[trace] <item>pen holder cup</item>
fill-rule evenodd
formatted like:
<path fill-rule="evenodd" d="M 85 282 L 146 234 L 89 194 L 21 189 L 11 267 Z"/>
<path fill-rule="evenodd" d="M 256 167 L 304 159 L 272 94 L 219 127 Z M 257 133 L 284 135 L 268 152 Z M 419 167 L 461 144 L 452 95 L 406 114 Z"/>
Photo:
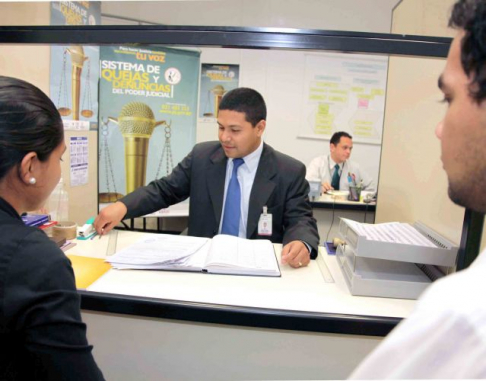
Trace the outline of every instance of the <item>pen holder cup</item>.
<path fill-rule="evenodd" d="M 358 202 L 360 201 L 361 193 L 362 188 L 358 186 L 350 186 L 349 189 L 348 201 L 354 201 Z"/>

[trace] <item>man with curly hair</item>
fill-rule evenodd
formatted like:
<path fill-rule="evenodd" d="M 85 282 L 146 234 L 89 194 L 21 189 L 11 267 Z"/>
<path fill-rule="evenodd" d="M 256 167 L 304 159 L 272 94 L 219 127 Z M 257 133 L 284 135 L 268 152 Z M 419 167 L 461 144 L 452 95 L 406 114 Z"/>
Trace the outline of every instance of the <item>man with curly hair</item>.
<path fill-rule="evenodd" d="M 411 315 L 401 323 L 355 371 L 350 377 L 356 379 L 379 379 L 388 378 L 401 379 L 458 378 L 463 379 L 486 378 L 486 304 L 483 299 L 486 288 L 486 249 L 478 257 L 469 268 L 439 280 L 429 287 L 420 299 Z M 446 115 L 436 128 L 436 134 L 441 143 L 443 166 L 448 178 L 448 194 L 454 203 L 482 213 L 486 212 L 486 111 L 486 0 L 460 0 L 454 6 L 449 25 L 459 30 L 450 48 L 445 69 L 439 79 L 439 86 L 448 105 Z"/>

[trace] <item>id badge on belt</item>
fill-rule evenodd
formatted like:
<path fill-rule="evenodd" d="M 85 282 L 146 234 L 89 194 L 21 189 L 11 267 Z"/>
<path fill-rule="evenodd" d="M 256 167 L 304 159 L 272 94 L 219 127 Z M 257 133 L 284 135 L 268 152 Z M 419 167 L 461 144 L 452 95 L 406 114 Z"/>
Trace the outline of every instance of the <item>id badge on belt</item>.
<path fill-rule="evenodd" d="M 258 235 L 263 236 L 271 236 L 272 234 L 272 214 L 267 213 L 267 206 L 263 206 L 263 212 L 260 216 L 260 218 L 258 224 Z"/>

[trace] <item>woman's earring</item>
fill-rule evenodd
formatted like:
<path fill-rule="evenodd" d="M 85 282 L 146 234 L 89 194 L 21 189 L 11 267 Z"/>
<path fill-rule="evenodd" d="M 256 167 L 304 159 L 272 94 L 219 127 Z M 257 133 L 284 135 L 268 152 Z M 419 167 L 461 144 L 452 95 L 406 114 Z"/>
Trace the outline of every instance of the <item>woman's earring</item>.
<path fill-rule="evenodd" d="M 29 183 L 32 185 L 36 184 L 36 179 L 33 177 L 32 177 L 29 179 Z"/>

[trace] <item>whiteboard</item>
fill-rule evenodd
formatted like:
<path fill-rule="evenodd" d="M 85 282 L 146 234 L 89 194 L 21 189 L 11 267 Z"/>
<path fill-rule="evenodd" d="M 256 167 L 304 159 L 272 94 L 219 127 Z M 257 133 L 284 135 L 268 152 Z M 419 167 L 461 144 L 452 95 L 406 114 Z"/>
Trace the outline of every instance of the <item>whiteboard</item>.
<path fill-rule="evenodd" d="M 383 127 L 388 63 L 388 57 L 373 57 L 355 54 L 305 54 L 304 87 L 302 100 L 299 137 L 329 140 L 333 133 L 340 131 L 345 131 L 352 135 L 355 142 L 374 144 L 381 144 Z"/>

